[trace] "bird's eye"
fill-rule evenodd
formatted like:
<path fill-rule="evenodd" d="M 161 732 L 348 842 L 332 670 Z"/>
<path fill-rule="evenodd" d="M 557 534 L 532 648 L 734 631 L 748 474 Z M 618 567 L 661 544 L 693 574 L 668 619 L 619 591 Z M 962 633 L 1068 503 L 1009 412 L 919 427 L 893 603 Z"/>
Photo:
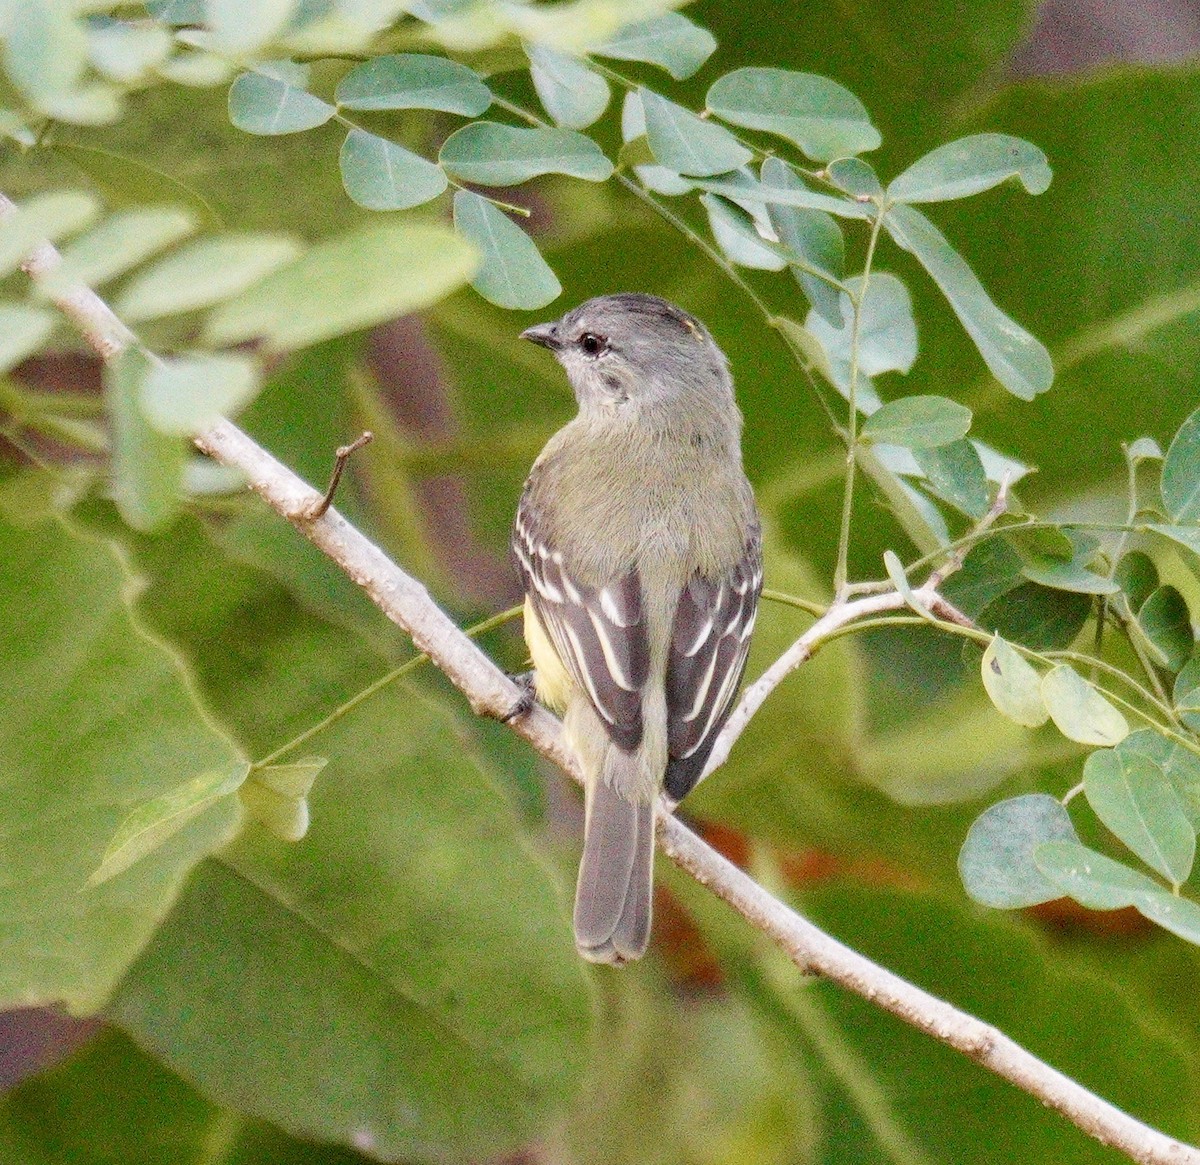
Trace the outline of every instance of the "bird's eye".
<path fill-rule="evenodd" d="M 594 333 L 587 332 L 582 334 L 579 341 L 581 347 L 584 353 L 590 356 L 596 356 L 606 349 L 606 343 L 605 338 Z"/>

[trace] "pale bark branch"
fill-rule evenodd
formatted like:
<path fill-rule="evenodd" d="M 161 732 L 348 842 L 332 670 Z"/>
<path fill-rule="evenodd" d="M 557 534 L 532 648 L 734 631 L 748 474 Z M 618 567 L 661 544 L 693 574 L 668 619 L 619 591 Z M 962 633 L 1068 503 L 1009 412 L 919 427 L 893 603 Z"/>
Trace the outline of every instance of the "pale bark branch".
<path fill-rule="evenodd" d="M 662 808 L 659 817 L 659 839 L 663 852 L 774 940 L 799 968 L 824 975 L 995 1072 L 1058 1111 L 1090 1135 L 1146 1165 L 1200 1165 L 1200 1152 L 1134 1119 L 1030 1054 L 996 1029 L 929 994 L 837 942 L 774 897 Z M 232 423 L 222 420 L 196 438 L 196 444 L 216 460 L 243 473 L 250 487 L 343 569 L 465 695 L 474 713 L 495 717 L 509 713 L 520 696 L 518 688 L 433 601 L 425 587 L 390 561 L 384 553 L 333 509 L 316 519 L 309 516 L 322 497 Z M 857 619 L 906 606 L 904 597 L 892 591 L 834 605 L 749 690 L 735 714 L 739 726 L 721 735 L 725 757 L 735 738 L 780 679 L 809 658 L 831 633 Z M 96 293 L 85 287 L 49 288 L 49 298 L 74 322 L 93 349 L 108 361 L 136 339 Z M 538 706 L 510 726 L 578 782 L 581 776 L 556 718 Z M 939 617 L 959 622 L 964 618 L 935 592 L 946 572 L 945 568 L 912 595 Z M 44 242 L 22 264 L 33 279 L 42 280 L 62 262 L 54 246 Z M 0 194 L 0 220 L 15 213 L 15 206 Z"/>

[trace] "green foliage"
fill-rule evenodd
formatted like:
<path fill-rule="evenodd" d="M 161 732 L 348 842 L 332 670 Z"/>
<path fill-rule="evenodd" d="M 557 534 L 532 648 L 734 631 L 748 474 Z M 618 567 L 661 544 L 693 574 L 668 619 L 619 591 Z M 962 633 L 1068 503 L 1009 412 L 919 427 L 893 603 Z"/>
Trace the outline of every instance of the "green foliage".
<path fill-rule="evenodd" d="M 479 4 L 275 0 L 68 5 L 36 0 L 6 13 L 0 186 L 20 207 L 0 223 L 0 369 L 73 342 L 48 302 L 80 283 L 98 287 L 139 340 L 104 371 L 104 399 L 0 384 L 6 475 L 0 481 L 9 684 L 5 707 L 6 999 L 107 1011 L 154 1059 L 114 1037 L 15 1095 L 0 1116 L 0 1156 L 36 1161 L 149 1159 L 163 1137 L 238 1161 L 339 1161 L 370 1157 L 460 1160 L 540 1141 L 568 1160 L 941 1160 L 1100 1160 L 1034 1106 L 855 1001 L 804 988 L 689 885 L 675 883 L 719 957 L 726 991 L 682 1011 L 656 969 L 629 969 L 594 1008 L 566 939 L 565 884 L 528 849 L 542 778 L 500 727 L 471 724 L 419 670 L 300 745 L 302 736 L 390 669 L 404 641 L 328 562 L 189 452 L 187 437 L 230 412 L 310 481 L 324 481 L 333 449 L 365 425 L 378 433 L 337 502 L 462 618 L 504 605 L 501 554 L 522 474 L 570 402 L 540 354 L 520 351 L 512 315 L 624 287 L 665 293 L 705 319 L 730 357 L 746 419 L 745 453 L 767 523 L 767 586 L 812 607 L 833 579 L 877 577 L 910 601 L 885 627 L 826 645 L 774 694 L 687 809 L 748 836 L 756 874 L 777 889 L 776 857 L 813 845 L 862 867 L 804 899 L 842 937 L 988 1018 L 1118 1102 L 1186 1137 L 1200 1036 L 1189 996 L 1200 933 L 1192 870 L 1200 806 L 1200 671 L 1193 657 L 1200 554 L 1194 221 L 1200 214 L 1195 75 L 1146 70 L 1029 86 L 1000 79 L 1030 15 L 1016 0 L 973 11 L 934 0 L 805 13 L 805 35 L 745 4 L 699 6 L 688 17 L 655 3 Z M 1092 909 L 1128 907 L 1183 940 L 1039 942 L 1026 918 L 973 915 L 953 903 L 964 887 L 977 902 L 1007 911 L 1067 896 Z M 749 674 L 754 677 L 796 639 L 811 617 L 784 602 L 763 603 Z M 913 590 L 960 554 L 941 592 L 977 626 L 938 625 Z M 41 238 L 58 241 L 65 261 L 32 288 L 16 269 Z M 363 345 L 361 330 L 415 310 L 426 317 Z M 487 647 L 516 671 L 523 650 L 494 631 Z M 840 537 L 834 482 L 855 481 Z M 386 354 L 404 332 L 404 386 Z"/>

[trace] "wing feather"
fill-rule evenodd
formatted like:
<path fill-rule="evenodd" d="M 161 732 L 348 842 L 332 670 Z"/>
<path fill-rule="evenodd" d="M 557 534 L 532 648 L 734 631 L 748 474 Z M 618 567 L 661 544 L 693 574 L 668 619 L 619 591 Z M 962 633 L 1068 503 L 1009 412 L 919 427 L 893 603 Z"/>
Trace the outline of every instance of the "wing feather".
<path fill-rule="evenodd" d="M 745 670 L 762 584 L 762 553 L 760 529 L 755 524 L 739 562 L 724 575 L 711 578 L 696 573 L 683 590 L 676 610 L 666 673 L 669 759 L 665 783 L 667 794 L 677 802 L 699 781 L 717 735 L 730 712 Z"/>
<path fill-rule="evenodd" d="M 582 585 L 571 577 L 560 551 L 549 545 L 535 508 L 529 504 L 523 496 L 513 530 L 512 549 L 527 594 L 542 625 L 569 674 L 588 697 L 614 742 L 628 752 L 640 745 L 643 733 L 642 696 L 649 672 L 649 646 L 643 611 L 640 580 L 635 570 L 601 588 Z"/>

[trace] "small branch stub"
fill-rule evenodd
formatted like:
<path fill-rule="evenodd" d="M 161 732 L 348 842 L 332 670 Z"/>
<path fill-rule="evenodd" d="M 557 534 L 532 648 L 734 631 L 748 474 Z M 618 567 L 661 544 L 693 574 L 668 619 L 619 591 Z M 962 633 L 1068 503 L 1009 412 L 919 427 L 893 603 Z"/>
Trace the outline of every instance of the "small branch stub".
<path fill-rule="evenodd" d="M 365 430 L 356 440 L 348 445 L 338 447 L 335 454 L 335 463 L 327 489 L 322 497 L 306 509 L 302 516 L 305 520 L 314 521 L 322 517 L 330 508 L 346 465 L 353 453 L 365 446 L 373 440 L 373 433 Z"/>

